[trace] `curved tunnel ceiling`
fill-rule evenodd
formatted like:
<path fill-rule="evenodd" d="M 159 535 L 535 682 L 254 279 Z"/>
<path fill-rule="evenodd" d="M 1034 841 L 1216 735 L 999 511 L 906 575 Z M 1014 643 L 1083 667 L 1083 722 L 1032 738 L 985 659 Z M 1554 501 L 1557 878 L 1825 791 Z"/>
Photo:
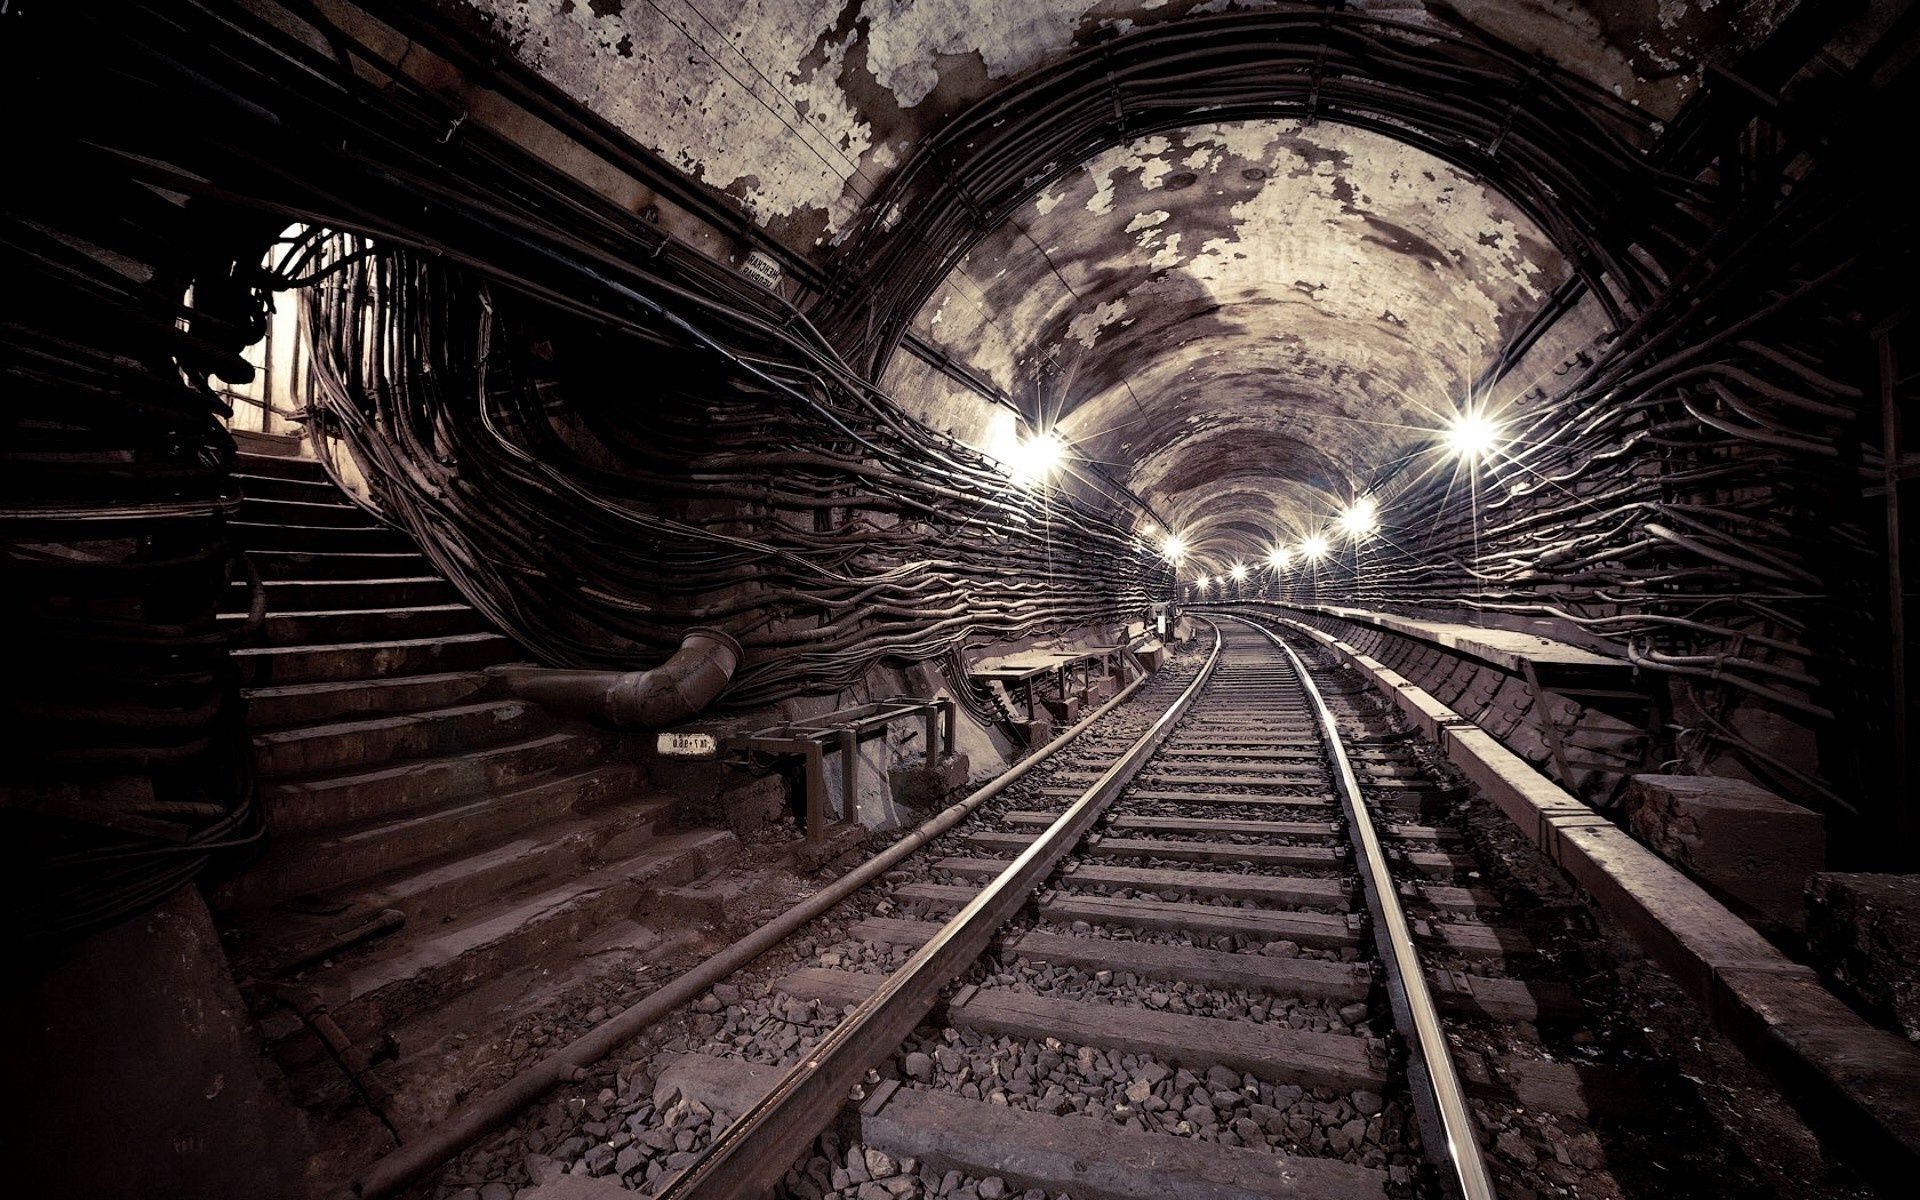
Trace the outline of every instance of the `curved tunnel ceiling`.
<path fill-rule="evenodd" d="M 1335 512 L 1365 477 L 1415 447 L 1570 268 L 1521 210 L 1462 172 L 1389 136 L 1324 121 L 1310 128 L 1277 119 L 1175 130 L 1114 147 L 1059 177 L 978 244 L 914 317 L 917 332 L 960 364 L 987 375 L 1196 539 L 1202 555 L 1237 556 L 1269 538 L 1296 539 Z M 662 158 L 735 200 L 750 218 L 793 251 L 829 265 L 864 219 L 895 223 L 868 204 L 964 115 L 1112 39 L 1231 11 L 1320 11 L 1253 0 L 751 0 L 721 10 L 677 0 L 457 0 L 518 59 Z M 1344 13 L 1408 30 L 1492 35 L 1519 56 L 1555 64 L 1657 122 L 1672 116 L 1698 85 L 1705 63 L 1731 61 L 1780 25 L 1795 0 L 1734 0 L 1711 6 L 1639 0 L 1353 0 Z M 1012 417 L 909 354 L 893 355 L 883 382 L 929 423 L 990 449 L 1004 448 Z"/>
<path fill-rule="evenodd" d="M 1568 273 L 1561 255 L 1514 206 L 1450 165 L 1382 135 L 1327 123 L 1256 121 L 1191 128 L 1118 146 L 1062 177 L 976 247 L 915 317 L 920 335 L 985 374 L 1086 458 L 1109 467 L 1184 533 L 1201 558 L 1223 559 L 1303 536 L 1339 510 L 1371 472 L 1422 446 L 1500 347 Z M 955 392 L 933 401 L 923 371 L 900 356 L 888 381 L 929 422 L 987 442 L 967 411 L 981 402 Z"/>

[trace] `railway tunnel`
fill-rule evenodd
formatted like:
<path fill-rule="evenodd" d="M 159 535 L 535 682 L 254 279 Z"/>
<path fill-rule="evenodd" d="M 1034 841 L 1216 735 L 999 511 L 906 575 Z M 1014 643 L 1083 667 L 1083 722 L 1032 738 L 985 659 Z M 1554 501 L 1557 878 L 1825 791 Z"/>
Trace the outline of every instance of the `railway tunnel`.
<path fill-rule="evenodd" d="M 1908 1193 L 1920 1159 L 1920 835 L 1910 765 L 1910 412 L 1920 388 L 1911 171 L 1920 26 L 1905 0 L 846 0 L 121 0 L 0 3 L 12 161 L 4 192 L 6 637 L 6 1146 L 21 1193 L 44 1197 L 935 1200 L 1594 1197 L 1861 1198 Z"/>

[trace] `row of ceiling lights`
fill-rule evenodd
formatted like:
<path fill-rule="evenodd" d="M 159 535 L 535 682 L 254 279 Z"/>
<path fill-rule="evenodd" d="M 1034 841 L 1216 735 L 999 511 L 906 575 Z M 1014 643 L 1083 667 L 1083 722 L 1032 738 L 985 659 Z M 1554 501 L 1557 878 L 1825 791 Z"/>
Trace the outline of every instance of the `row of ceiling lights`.
<path fill-rule="evenodd" d="M 1040 488 L 1068 462 L 1068 444 L 1053 432 L 1038 432 L 1015 443 L 1005 462 L 1008 473 L 1021 488 Z M 1470 466 L 1500 448 L 1500 423 L 1476 408 L 1454 416 L 1440 433 L 1440 449 Z M 1332 530 L 1349 541 L 1364 541 L 1380 531 L 1380 508 L 1371 495 L 1361 495 L 1332 521 Z M 1327 534 L 1310 534 L 1296 545 L 1276 545 L 1264 561 L 1277 577 L 1299 559 L 1304 563 L 1318 563 L 1332 552 L 1332 541 Z M 1177 569 L 1187 558 L 1187 539 L 1170 529 L 1163 535 L 1150 523 L 1145 538 L 1160 536 L 1160 554 Z M 1235 563 L 1219 576 L 1219 584 L 1244 582 L 1250 573 L 1247 563 Z M 1202 592 L 1212 586 L 1214 577 L 1200 571 L 1191 582 Z"/>
<path fill-rule="evenodd" d="M 1471 409 L 1454 416 L 1439 434 L 1439 448 L 1469 466 L 1497 451 L 1501 438 L 1500 424 L 1481 410 Z M 1039 432 L 1016 443 L 1005 465 L 1016 484 L 1029 488 L 1043 485 L 1066 463 L 1068 446 L 1055 432 Z M 1304 563 L 1317 563 L 1331 553 L 1333 542 L 1325 533 L 1313 533 L 1294 546 L 1276 546 L 1266 555 L 1265 564 L 1276 576 L 1292 567 L 1296 557 Z M 1370 495 L 1356 498 L 1331 524 L 1334 531 L 1352 542 L 1361 542 L 1379 530 L 1378 504 Z M 1173 530 L 1161 535 L 1156 527 L 1148 526 L 1146 537 L 1161 536 L 1160 554 L 1177 570 L 1188 555 L 1187 539 Z M 1219 578 L 1219 583 L 1243 582 L 1251 571 L 1244 561 L 1233 563 Z M 1198 573 L 1193 581 L 1202 592 L 1215 581 L 1207 573 Z"/>
<path fill-rule="evenodd" d="M 1500 424 L 1481 410 L 1470 409 L 1453 417 L 1439 434 L 1438 449 L 1469 466 L 1497 451 L 1501 440 Z M 1378 504 L 1371 495 L 1358 496 L 1331 524 L 1334 532 L 1352 542 L 1362 542 L 1378 531 L 1380 524 Z M 1330 554 L 1334 543 L 1326 534 L 1316 532 L 1301 540 L 1295 547 L 1277 546 L 1267 554 L 1265 564 L 1277 578 L 1292 566 L 1296 557 L 1305 564 L 1316 564 Z M 1162 541 L 1162 556 L 1178 569 L 1187 552 L 1186 540 L 1171 532 Z M 1244 561 L 1235 561 L 1217 580 L 1222 586 L 1247 580 L 1251 570 Z M 1199 591 L 1204 592 L 1216 579 L 1203 572 L 1196 575 L 1193 581 Z"/>

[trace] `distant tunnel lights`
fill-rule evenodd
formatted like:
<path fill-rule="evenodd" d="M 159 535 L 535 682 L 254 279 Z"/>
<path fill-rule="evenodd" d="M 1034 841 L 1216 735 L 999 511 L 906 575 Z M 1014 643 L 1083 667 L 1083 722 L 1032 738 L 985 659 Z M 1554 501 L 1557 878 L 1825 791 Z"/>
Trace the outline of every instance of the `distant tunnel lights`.
<path fill-rule="evenodd" d="M 1006 464 L 1014 481 L 1022 487 L 1035 487 L 1048 481 L 1066 460 L 1066 443 L 1051 431 L 1035 434 L 1018 442 L 1013 449 Z"/>
<path fill-rule="evenodd" d="M 1362 540 L 1378 530 L 1378 506 L 1372 498 L 1363 496 L 1355 500 L 1336 522 L 1339 530 L 1352 540 Z"/>
<path fill-rule="evenodd" d="M 1325 536 L 1317 534 L 1304 539 L 1300 546 L 1300 555 L 1309 562 L 1317 561 L 1325 557 L 1329 550 L 1329 542 Z"/>
<path fill-rule="evenodd" d="M 1500 425 L 1482 412 L 1466 411 L 1452 418 L 1443 434 L 1443 443 L 1448 452 L 1464 461 L 1471 463 L 1491 453 L 1499 441 Z"/>
<path fill-rule="evenodd" d="M 1276 572 L 1283 571 L 1291 565 L 1292 553 L 1284 547 L 1274 548 L 1268 556 L 1267 561 L 1268 566 Z"/>
<path fill-rule="evenodd" d="M 1237 562 L 1232 565 L 1230 572 L 1231 577 L 1235 583 L 1242 582 L 1247 578 L 1248 570 L 1244 563 Z"/>
<path fill-rule="evenodd" d="M 1162 555 L 1171 563 L 1177 566 L 1183 559 L 1187 552 L 1187 546 L 1184 540 L 1176 534 L 1168 533 L 1162 544 Z"/>

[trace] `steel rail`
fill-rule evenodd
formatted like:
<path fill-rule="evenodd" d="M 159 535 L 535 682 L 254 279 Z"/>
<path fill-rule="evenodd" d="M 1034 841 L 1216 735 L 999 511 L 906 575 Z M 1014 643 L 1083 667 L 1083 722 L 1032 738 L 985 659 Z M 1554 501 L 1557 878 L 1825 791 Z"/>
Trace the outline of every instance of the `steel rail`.
<path fill-rule="evenodd" d="M 985 952 L 995 931 L 1027 903 L 1034 888 L 1051 874 L 1170 735 L 1210 679 L 1222 656 L 1223 638 L 1214 624 L 1214 644 L 1207 660 L 1191 682 L 1145 733 L 1021 854 L 783 1076 L 768 1094 L 713 1140 L 697 1160 L 656 1196 L 656 1200 L 761 1200 L 836 1115 L 867 1071 L 891 1056 L 931 1009 L 939 994 Z"/>
<path fill-rule="evenodd" d="M 1272 630 L 1246 618 L 1230 617 L 1259 631 L 1284 653 L 1296 673 L 1315 712 L 1337 780 L 1380 957 L 1387 968 L 1390 1005 L 1409 1051 L 1409 1080 L 1415 1084 L 1416 1111 L 1421 1115 L 1422 1139 L 1430 1158 L 1445 1153 L 1438 1166 L 1446 1192 L 1466 1200 L 1495 1200 L 1496 1193 L 1474 1131 L 1472 1115 L 1387 862 L 1333 714 L 1296 651 Z"/>

